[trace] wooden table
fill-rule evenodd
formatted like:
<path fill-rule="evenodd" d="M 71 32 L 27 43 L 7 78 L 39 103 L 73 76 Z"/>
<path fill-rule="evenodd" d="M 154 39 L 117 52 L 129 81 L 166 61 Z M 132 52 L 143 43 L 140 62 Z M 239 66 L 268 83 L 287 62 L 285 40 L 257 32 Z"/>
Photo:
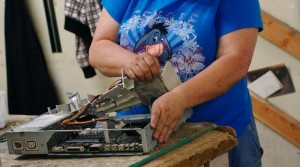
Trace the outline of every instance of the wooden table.
<path fill-rule="evenodd" d="M 210 123 L 186 123 L 180 127 L 180 129 L 172 134 L 168 142 L 157 146 L 153 152 L 145 155 L 137 156 L 125 156 L 103 157 L 62 157 L 42 155 L 12 155 L 8 154 L 7 143 L 0 143 L 0 166 L 7 167 L 7 166 L 24 167 L 22 166 L 31 167 L 61 167 L 68 166 L 75 167 L 79 166 L 98 167 L 111 166 L 113 167 L 128 166 L 145 158 L 167 147 L 175 144 L 187 137 L 203 131 L 212 124 Z M 157 166 L 161 167 L 170 166 L 186 166 L 190 167 L 194 166 L 198 167 L 208 162 L 221 154 L 225 153 L 233 147 L 237 145 L 237 141 L 231 128 L 223 127 L 216 130 L 214 130 L 189 143 L 182 146 L 152 161 L 144 166 Z M 19 123 L 25 122 L 35 117 L 32 116 L 18 116 L 9 116 L 7 128 L 0 130 L 0 134 L 9 128 L 9 126 Z"/>

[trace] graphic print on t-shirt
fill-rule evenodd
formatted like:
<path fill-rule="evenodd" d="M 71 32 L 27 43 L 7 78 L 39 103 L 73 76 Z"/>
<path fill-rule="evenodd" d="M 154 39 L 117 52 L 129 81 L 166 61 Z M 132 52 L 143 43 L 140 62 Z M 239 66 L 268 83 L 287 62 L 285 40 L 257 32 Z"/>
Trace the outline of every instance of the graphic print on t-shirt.
<path fill-rule="evenodd" d="M 145 33 L 137 42 L 135 46 L 133 51 L 138 54 L 143 52 L 147 52 L 151 54 L 152 55 L 157 57 L 161 66 L 165 66 L 166 61 L 170 60 L 172 56 L 172 50 L 170 45 L 166 37 L 167 31 L 166 26 L 164 26 L 164 23 L 157 23 L 159 24 L 155 24 L 148 30 Z"/>
<path fill-rule="evenodd" d="M 158 57 L 159 61 L 162 67 L 169 60 L 182 81 L 185 81 L 191 78 L 205 68 L 205 58 L 201 51 L 203 50 L 197 42 L 197 36 L 195 30 L 194 24 L 196 21 L 197 14 L 193 14 L 186 20 L 183 19 L 185 14 L 183 13 L 176 18 L 174 14 L 170 13 L 166 15 L 161 15 L 162 12 L 147 12 L 141 13 L 137 10 L 134 16 L 121 25 L 120 30 L 120 45 L 125 48 L 139 54 L 143 52 L 147 52 Z"/>

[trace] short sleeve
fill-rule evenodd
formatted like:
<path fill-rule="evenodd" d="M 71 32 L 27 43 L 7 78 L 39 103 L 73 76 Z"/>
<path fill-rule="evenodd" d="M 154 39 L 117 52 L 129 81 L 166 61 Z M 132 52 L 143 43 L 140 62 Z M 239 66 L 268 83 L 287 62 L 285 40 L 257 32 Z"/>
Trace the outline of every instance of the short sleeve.
<path fill-rule="evenodd" d="M 102 0 L 102 6 L 105 8 L 112 18 L 114 18 L 120 25 L 122 21 L 122 20 L 130 2 L 130 0 Z"/>
<path fill-rule="evenodd" d="M 217 37 L 219 38 L 224 35 L 233 31 L 245 28 L 258 28 L 259 31 L 262 31 L 263 27 L 262 19 L 261 17 L 260 6 L 258 0 L 220 0 L 220 3 L 218 7 L 216 18 L 216 29 Z"/>

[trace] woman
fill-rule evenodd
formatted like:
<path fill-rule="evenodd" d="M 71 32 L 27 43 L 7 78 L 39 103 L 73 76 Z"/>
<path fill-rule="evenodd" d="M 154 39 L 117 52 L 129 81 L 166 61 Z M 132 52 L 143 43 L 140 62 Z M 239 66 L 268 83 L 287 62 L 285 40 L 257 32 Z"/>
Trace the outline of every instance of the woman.
<path fill-rule="evenodd" d="M 262 28 L 262 24 L 258 0 L 204 0 L 200 1 L 192 0 L 167 0 L 163 1 L 155 0 L 124 0 L 120 1 L 114 0 L 103 0 L 102 5 L 104 6 L 90 50 L 89 60 L 93 67 L 97 68 L 101 73 L 107 76 L 120 76 L 122 69 L 132 79 L 148 83 L 158 76 L 159 69 L 165 65 L 166 61 L 170 61 L 183 83 L 167 93 L 156 99 L 151 108 L 151 126 L 155 129 L 152 137 L 161 143 L 166 142 L 183 113 L 189 108 L 193 108 L 194 113 L 189 121 L 194 122 L 204 121 L 233 127 L 237 133 L 239 145 L 229 153 L 230 166 L 254 167 L 261 166 L 262 149 L 259 144 L 252 112 L 251 102 L 245 76 L 248 70 L 256 43 L 258 33 Z"/>

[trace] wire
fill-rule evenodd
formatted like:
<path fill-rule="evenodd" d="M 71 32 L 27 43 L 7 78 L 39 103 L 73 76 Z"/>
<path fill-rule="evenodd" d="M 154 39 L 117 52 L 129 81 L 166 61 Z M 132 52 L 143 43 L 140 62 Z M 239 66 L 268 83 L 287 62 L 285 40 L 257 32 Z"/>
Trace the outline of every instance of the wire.
<path fill-rule="evenodd" d="M 119 124 L 119 121 L 116 121 L 112 119 L 104 118 L 96 118 L 88 121 L 84 121 L 78 122 L 75 120 L 75 122 L 70 122 L 77 118 L 85 111 L 87 107 L 97 99 L 101 95 L 98 95 L 96 96 L 87 104 L 78 110 L 78 111 L 75 115 L 68 119 L 65 120 L 60 124 L 65 125 L 82 125 L 90 123 L 97 121 L 105 121 L 112 122 L 116 124 Z"/>
<path fill-rule="evenodd" d="M 122 80 L 120 79 L 116 79 L 118 80 L 113 81 L 110 85 L 107 90 L 111 90 L 113 87 L 122 82 Z"/>
<path fill-rule="evenodd" d="M 102 121 L 103 122 L 107 121 L 108 122 L 112 122 L 116 124 L 120 124 L 118 123 L 120 122 L 112 119 L 104 118 L 96 118 L 88 121 L 76 122 L 78 121 L 74 122 L 68 122 L 64 124 L 67 125 L 82 125 L 90 123 L 97 121 Z"/>
<path fill-rule="evenodd" d="M 117 124 L 120 122 L 111 119 L 103 118 L 99 118 L 93 119 L 89 121 L 75 122 L 70 122 L 77 118 L 85 111 L 88 106 L 96 100 L 97 100 L 100 95 L 97 95 L 87 104 L 78 110 L 78 112 L 73 116 L 72 117 L 65 120 L 60 124 L 65 125 L 82 125 L 90 123 L 96 121 L 108 121 L 113 122 Z M 107 90 L 111 90 L 113 87 L 122 82 L 122 80 L 120 79 L 116 79 L 118 80 L 113 81 L 110 85 Z M 108 100 L 116 104 L 112 99 L 105 98 L 104 100 Z M 97 104 L 100 103 L 98 100 Z"/>
<path fill-rule="evenodd" d="M 81 108 L 80 108 L 76 114 L 70 118 L 67 119 L 62 122 L 61 124 L 64 125 L 68 124 L 69 122 L 75 119 L 84 112 L 89 105 L 97 99 L 100 95 L 98 95 L 94 97 L 91 101 Z"/>

